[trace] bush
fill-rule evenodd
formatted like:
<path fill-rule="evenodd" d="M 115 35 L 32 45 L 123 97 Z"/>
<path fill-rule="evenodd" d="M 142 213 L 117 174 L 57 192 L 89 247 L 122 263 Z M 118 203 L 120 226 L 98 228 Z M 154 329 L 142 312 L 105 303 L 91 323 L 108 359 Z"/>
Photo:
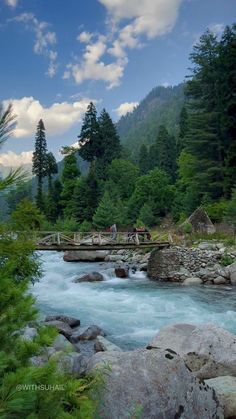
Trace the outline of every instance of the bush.
<path fill-rule="evenodd" d="M 227 211 L 229 203 L 228 201 L 222 199 L 222 200 L 204 205 L 204 208 L 212 221 L 215 222 L 219 222 L 223 221 L 225 215 Z"/>
<path fill-rule="evenodd" d="M 79 231 L 83 233 L 89 232 L 92 231 L 92 223 L 86 220 L 85 220 L 80 224 L 79 229 Z"/>
<path fill-rule="evenodd" d="M 75 232 L 79 231 L 79 225 L 77 221 L 75 219 L 71 218 L 59 218 L 55 224 L 55 226 L 54 226 L 56 231 L 69 232 Z"/>
<path fill-rule="evenodd" d="M 231 265 L 234 261 L 234 260 L 230 255 L 226 254 L 224 254 L 221 259 L 220 262 L 220 263 L 222 266 L 226 266 Z"/>
<path fill-rule="evenodd" d="M 190 223 L 186 223 L 182 226 L 182 230 L 184 234 L 191 234 L 193 230 L 193 228 L 191 224 Z"/>

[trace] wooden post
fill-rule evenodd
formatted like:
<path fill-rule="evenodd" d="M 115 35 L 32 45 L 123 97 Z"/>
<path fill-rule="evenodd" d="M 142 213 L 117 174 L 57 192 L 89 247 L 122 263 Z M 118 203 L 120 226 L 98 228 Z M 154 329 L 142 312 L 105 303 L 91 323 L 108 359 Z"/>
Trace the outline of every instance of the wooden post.
<path fill-rule="evenodd" d="M 101 232 L 100 234 L 99 232 L 98 237 L 98 241 L 100 247 L 102 244 Z"/>
<path fill-rule="evenodd" d="M 135 241 L 136 245 L 139 245 L 140 244 L 139 241 L 138 233 L 136 231 L 135 236 Z"/>
<path fill-rule="evenodd" d="M 60 245 L 60 233 L 57 233 L 57 244 Z"/>

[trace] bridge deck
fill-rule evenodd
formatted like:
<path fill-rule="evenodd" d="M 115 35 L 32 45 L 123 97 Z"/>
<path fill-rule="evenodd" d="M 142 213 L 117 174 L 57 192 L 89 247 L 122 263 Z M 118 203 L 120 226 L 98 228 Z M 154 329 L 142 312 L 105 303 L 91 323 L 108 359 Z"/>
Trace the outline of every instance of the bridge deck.
<path fill-rule="evenodd" d="M 66 243 L 56 244 L 38 244 L 35 246 L 36 250 L 45 251 L 45 250 L 50 251 L 76 251 L 80 250 L 81 251 L 110 250 L 132 249 L 136 249 L 136 250 L 144 248 L 162 248 L 171 246 L 169 242 L 153 242 L 143 242 L 139 244 L 131 243 L 120 243 L 104 244 L 98 245 L 100 244 L 83 244 L 75 245 Z"/>

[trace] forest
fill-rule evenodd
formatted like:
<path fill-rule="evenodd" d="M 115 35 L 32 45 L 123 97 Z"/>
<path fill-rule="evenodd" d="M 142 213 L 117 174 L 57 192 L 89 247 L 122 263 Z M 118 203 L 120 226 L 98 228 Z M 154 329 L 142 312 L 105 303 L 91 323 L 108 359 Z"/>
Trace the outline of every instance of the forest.
<path fill-rule="evenodd" d="M 35 180 L 14 187 L 5 196 L 9 209 L 17 228 L 24 228 L 21 221 L 23 213 L 28 212 L 36 215 L 30 228 L 56 229 L 71 231 L 75 230 L 88 231 L 94 228 L 103 230 L 115 223 L 121 228 L 143 225 L 150 227 L 158 225 L 167 214 L 176 222 L 183 220 L 199 206 L 204 206 L 213 222 L 227 221 L 235 225 L 236 189 L 236 24 L 226 27 L 219 40 L 211 31 L 205 32 L 194 47 L 190 56 L 191 64 L 191 73 L 183 84 L 175 87 L 160 87 L 153 89 L 133 112 L 122 117 L 116 125 L 104 108 L 99 116 L 94 104 L 90 103 L 84 116 L 81 131 L 78 135 L 78 148 L 63 147 L 63 169 L 59 168 L 54 156 L 47 150 L 46 131 L 43 120 L 38 123 L 35 140 L 35 150 L 33 156 L 33 174 L 38 182 L 32 201 L 32 186 Z"/>

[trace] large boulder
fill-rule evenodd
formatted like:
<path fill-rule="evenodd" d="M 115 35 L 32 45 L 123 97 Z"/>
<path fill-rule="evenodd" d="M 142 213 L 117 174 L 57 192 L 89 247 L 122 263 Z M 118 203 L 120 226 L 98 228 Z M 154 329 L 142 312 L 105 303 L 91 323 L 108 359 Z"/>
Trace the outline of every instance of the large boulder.
<path fill-rule="evenodd" d="M 236 262 L 234 262 L 234 263 L 228 266 L 227 269 L 229 275 L 230 281 L 232 285 L 236 285 Z"/>
<path fill-rule="evenodd" d="M 70 341 L 73 343 L 77 343 L 75 342 L 82 341 L 93 340 L 97 338 L 97 336 L 102 335 L 100 336 L 105 336 L 105 332 L 99 327 L 95 325 L 92 325 L 83 331 L 84 332 L 79 331 L 75 333 L 71 336 Z"/>
<path fill-rule="evenodd" d="M 72 352 L 67 354 L 65 354 L 62 352 L 58 352 L 50 358 L 57 362 L 57 364 L 58 370 L 63 373 L 69 374 L 79 378 L 81 375 L 85 373 L 87 366 L 87 358 L 84 356 L 76 352 Z"/>
<path fill-rule="evenodd" d="M 64 261 L 71 262 L 84 261 L 91 262 L 104 261 L 106 257 L 109 253 L 109 251 L 101 250 L 92 251 L 88 250 L 90 251 L 67 251 L 65 252 L 63 257 Z"/>
<path fill-rule="evenodd" d="M 73 345 L 68 341 L 64 335 L 60 334 L 56 337 L 56 338 L 52 345 L 56 352 L 57 351 L 69 352 L 73 351 Z"/>
<path fill-rule="evenodd" d="M 171 351 L 166 350 L 147 350 L 143 349 L 129 352 L 101 352 L 96 354 L 89 360 L 87 372 L 99 368 L 104 375 L 105 386 L 100 397 L 100 404 L 98 409 L 97 416 L 106 419 L 124 419 L 128 417 L 138 417 L 141 419 L 153 418 L 162 419 L 178 418 L 185 419 L 210 419 L 214 418 L 223 419 L 223 411 L 213 390 L 203 383 L 200 383 L 188 369 L 182 359 Z"/>
<path fill-rule="evenodd" d="M 211 324 L 201 325 L 181 324 L 177 324 L 172 326 L 167 326 L 160 331 L 149 344 L 146 348 L 160 348 L 164 349 L 169 348 L 179 354 L 184 360 L 189 368 L 198 377 L 204 379 L 225 375 L 229 375 L 236 376 L 236 336 L 221 328 Z"/>
<path fill-rule="evenodd" d="M 219 400 L 224 409 L 224 417 L 227 418 L 231 418 L 231 419 L 236 417 L 236 377 L 228 376 L 221 376 L 223 377 L 218 377 L 206 380 L 205 381 L 206 384 L 210 387 L 214 389 Z"/>
<path fill-rule="evenodd" d="M 98 335 L 95 342 L 94 346 L 95 352 L 114 351 L 122 351 L 122 349 L 105 338 L 105 337 Z"/>
<path fill-rule="evenodd" d="M 58 320 L 51 320 L 53 321 L 48 321 L 44 323 L 47 326 L 52 326 L 56 328 L 60 334 L 64 335 L 67 339 L 68 338 L 72 335 L 73 331 L 71 327 L 68 324 Z"/>
<path fill-rule="evenodd" d="M 202 285 L 202 280 L 200 278 L 196 277 L 188 277 L 190 278 L 186 278 L 183 283 L 183 285 Z"/>
<path fill-rule="evenodd" d="M 46 322 L 51 321 L 52 321 L 56 320 L 61 321 L 67 324 L 72 328 L 79 326 L 80 326 L 80 320 L 72 317 L 70 317 L 63 315 L 48 315 L 45 320 Z"/>
<path fill-rule="evenodd" d="M 101 273 L 97 272 L 94 271 L 77 278 L 72 281 L 76 283 L 87 282 L 99 282 L 104 280 L 104 276 Z"/>

